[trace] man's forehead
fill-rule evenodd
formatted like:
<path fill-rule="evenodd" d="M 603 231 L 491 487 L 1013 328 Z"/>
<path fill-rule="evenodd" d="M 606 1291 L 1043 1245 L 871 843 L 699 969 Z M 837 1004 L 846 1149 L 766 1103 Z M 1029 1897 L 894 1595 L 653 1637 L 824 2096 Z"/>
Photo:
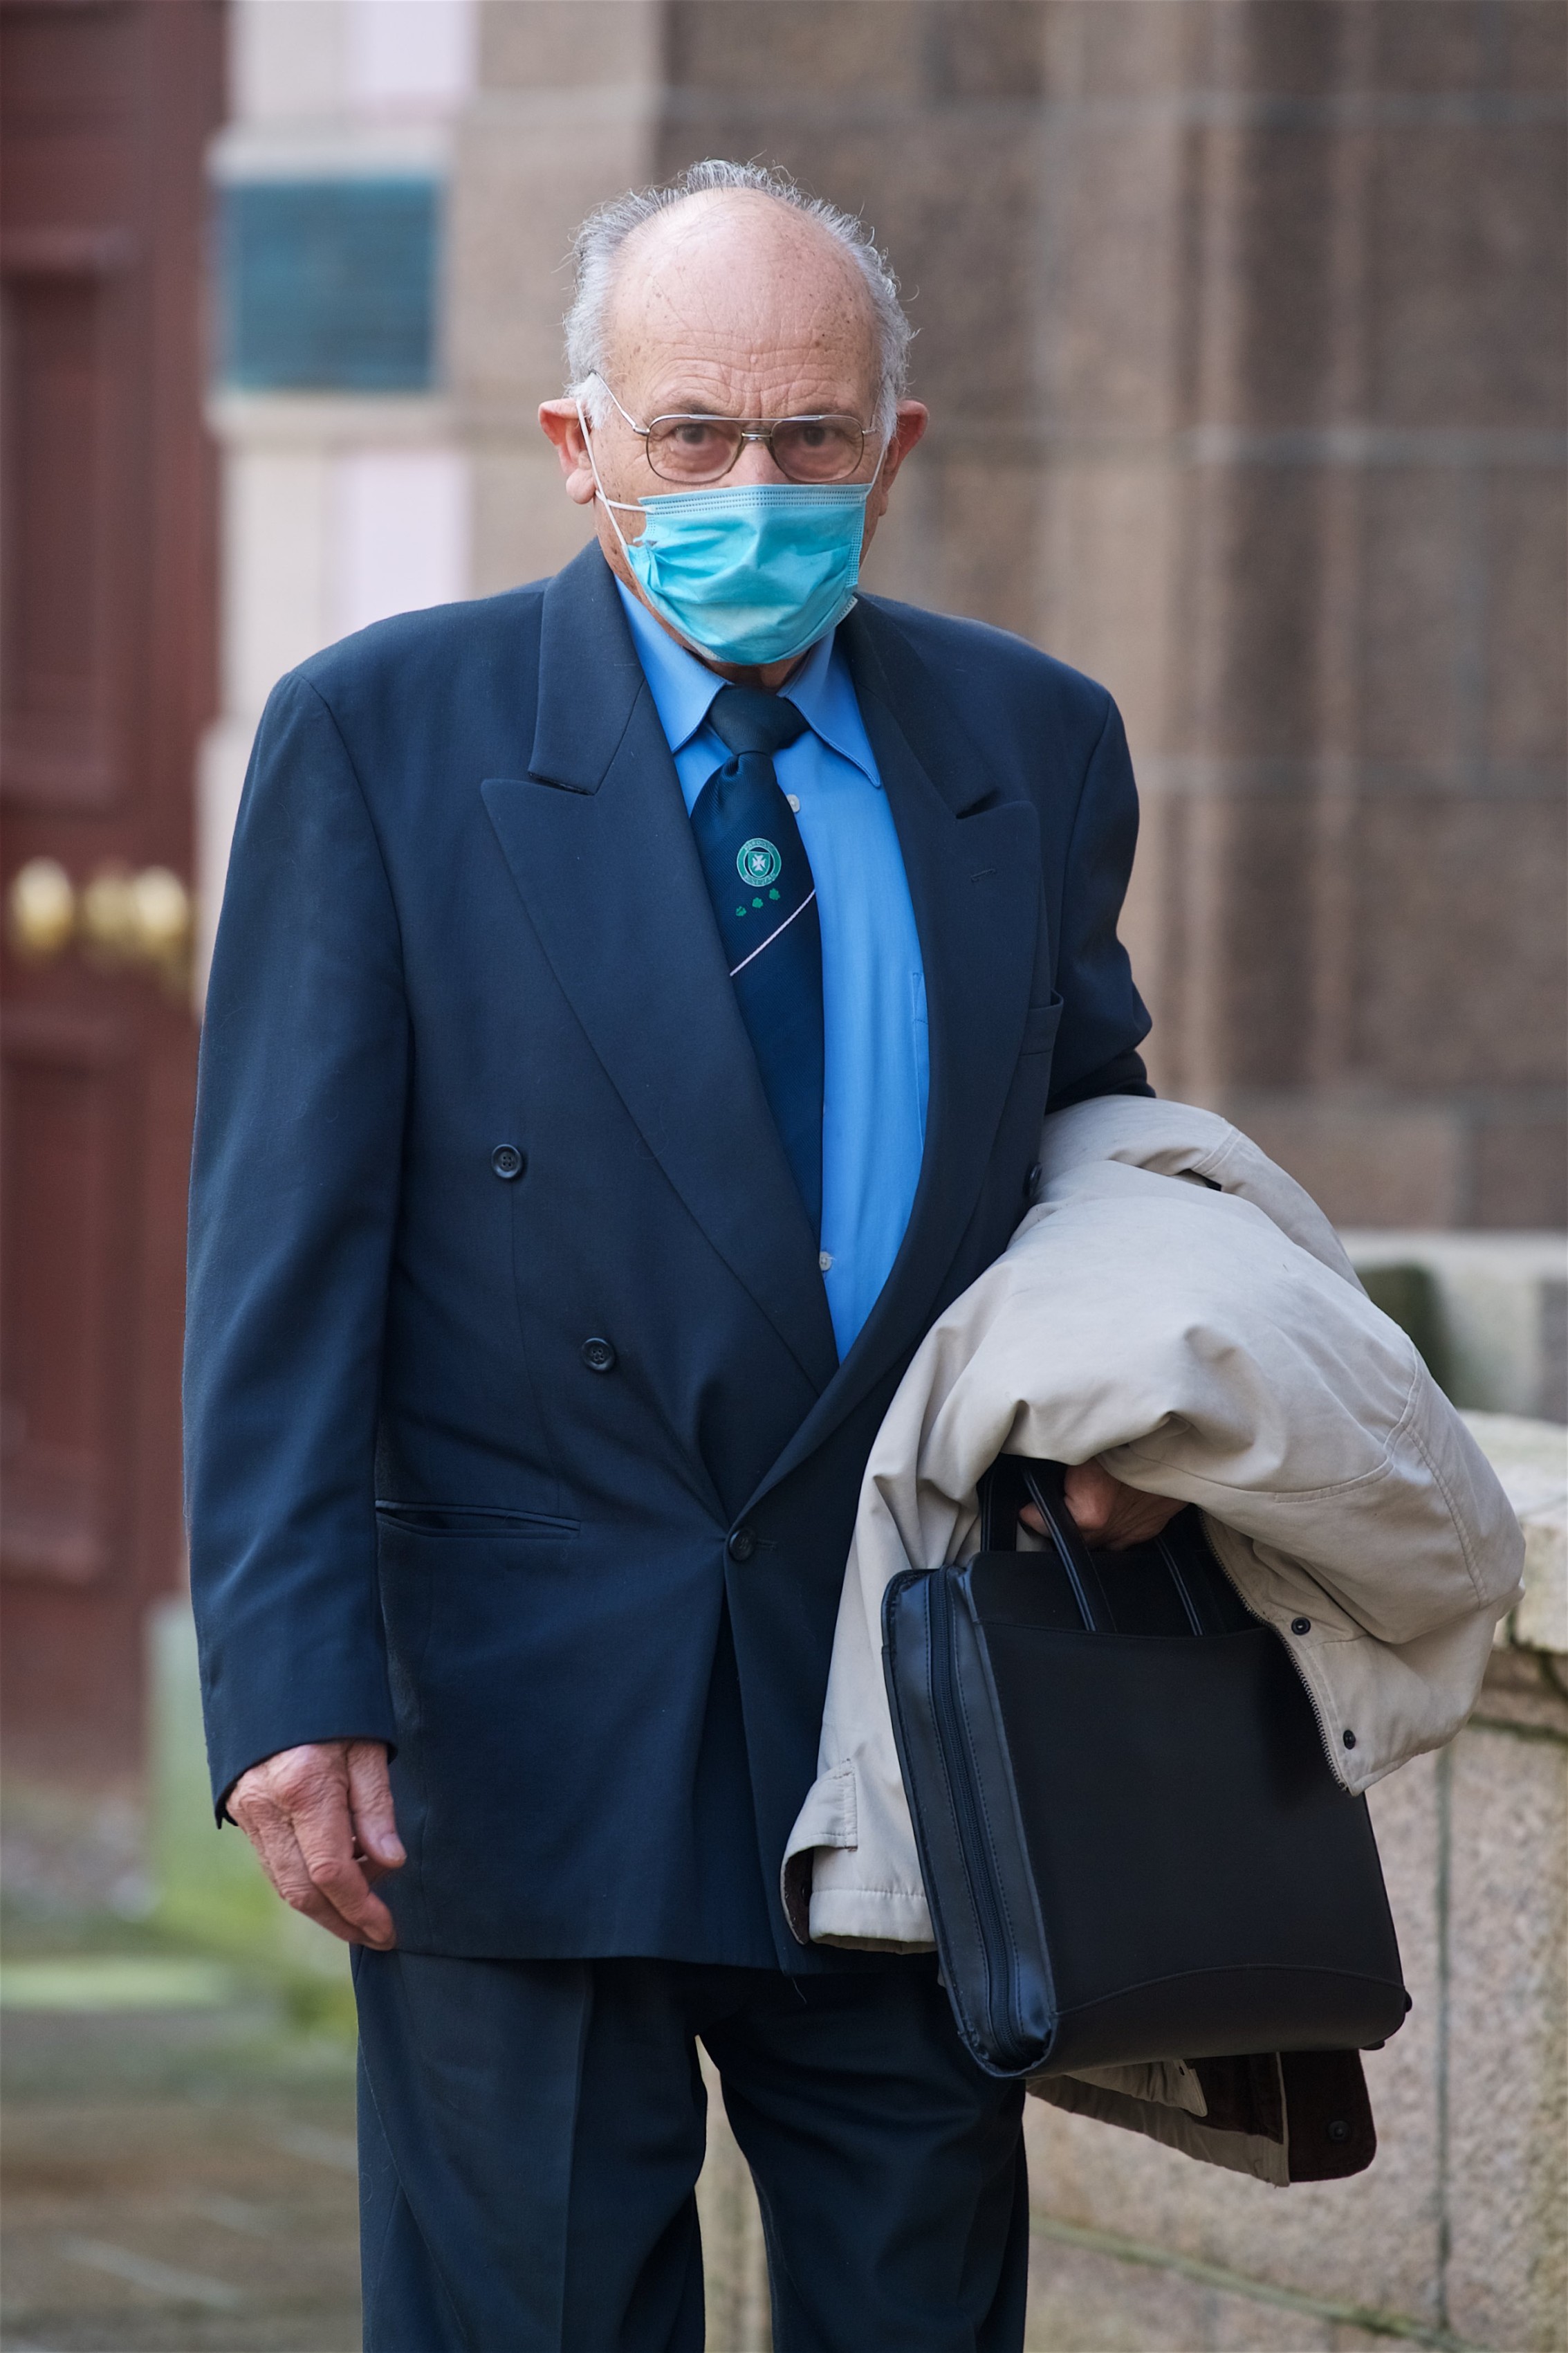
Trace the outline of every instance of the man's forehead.
<path fill-rule="evenodd" d="M 606 325 L 626 359 L 647 368 L 707 357 L 726 370 L 747 364 L 748 355 L 816 364 L 829 375 L 863 368 L 876 334 L 873 311 L 859 269 L 826 229 L 776 200 L 744 192 L 696 196 L 644 224 L 623 247 L 607 305 Z"/>
<path fill-rule="evenodd" d="M 806 213 L 777 197 L 751 190 L 715 190 L 695 193 L 657 211 L 630 233 L 622 248 L 623 259 L 634 260 L 638 275 L 706 263 L 720 267 L 740 254 L 765 266 L 784 258 L 797 258 L 854 275 L 854 266 L 831 231 Z"/>

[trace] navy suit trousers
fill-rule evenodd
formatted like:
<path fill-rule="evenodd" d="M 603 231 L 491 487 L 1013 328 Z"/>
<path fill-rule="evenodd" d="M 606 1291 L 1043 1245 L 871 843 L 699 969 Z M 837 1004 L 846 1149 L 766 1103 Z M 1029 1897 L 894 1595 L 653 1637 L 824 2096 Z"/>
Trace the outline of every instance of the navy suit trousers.
<path fill-rule="evenodd" d="M 705 2093 L 696 2051 L 700 2040 L 720 2071 L 728 2116 L 757 2184 L 766 2236 L 775 2353 L 1015 2353 L 1023 2344 L 1028 2243 L 1021 2086 L 986 2078 L 963 2052 L 930 1957 L 897 1960 L 876 1971 L 794 1978 L 772 1970 L 640 1959 L 493 1961 L 360 1950 L 353 1957 L 361 2026 L 361 2163 L 366 2348 L 384 2353 L 703 2353 L 702 2260 L 693 2190 L 705 2152 Z"/>

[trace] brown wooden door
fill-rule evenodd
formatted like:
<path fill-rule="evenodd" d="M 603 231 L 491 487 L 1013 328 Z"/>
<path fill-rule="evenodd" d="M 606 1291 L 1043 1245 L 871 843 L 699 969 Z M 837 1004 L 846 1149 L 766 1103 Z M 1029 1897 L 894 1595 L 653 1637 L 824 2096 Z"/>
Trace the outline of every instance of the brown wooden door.
<path fill-rule="evenodd" d="M 3 1014 L 4 1186 L 0 1207 L 4 1382 L 0 1561 L 5 1747 L 24 1773 L 99 1781 L 135 1771 L 141 1755 L 144 1607 L 181 1577 L 177 1402 L 185 1185 L 195 1042 L 171 877 L 190 885 L 196 745 L 215 704 L 214 461 L 201 425 L 204 147 L 222 109 L 222 0 L 0 0 L 0 271 L 4 301 L 4 554 L 0 702 L 0 810 L 9 920 Z"/>

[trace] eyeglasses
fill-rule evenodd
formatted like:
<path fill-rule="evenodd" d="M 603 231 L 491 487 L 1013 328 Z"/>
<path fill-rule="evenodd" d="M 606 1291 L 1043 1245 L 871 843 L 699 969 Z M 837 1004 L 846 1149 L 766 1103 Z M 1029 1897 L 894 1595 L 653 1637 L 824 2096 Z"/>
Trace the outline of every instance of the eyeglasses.
<path fill-rule="evenodd" d="M 748 420 L 698 414 L 662 415 L 644 426 L 630 417 L 602 376 L 598 376 L 620 417 L 644 442 L 649 467 L 662 480 L 691 487 L 719 481 L 732 469 L 747 441 L 765 443 L 779 471 L 794 483 L 830 483 L 849 480 L 860 467 L 868 433 L 854 416 L 832 414 Z"/>

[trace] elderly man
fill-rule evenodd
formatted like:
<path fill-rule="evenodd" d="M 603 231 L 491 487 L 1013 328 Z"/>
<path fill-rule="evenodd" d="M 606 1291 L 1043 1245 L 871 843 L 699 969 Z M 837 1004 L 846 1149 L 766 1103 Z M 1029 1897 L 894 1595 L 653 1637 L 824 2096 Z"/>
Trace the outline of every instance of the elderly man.
<path fill-rule="evenodd" d="M 836 1609 L 864 1462 L 889 1398 L 930 1322 L 1002 1251 L 1024 1208 L 1046 1106 L 1145 1086 L 1137 1048 L 1148 1026 L 1115 934 L 1136 828 L 1124 736 L 1104 691 L 1000 632 L 857 595 L 858 567 L 927 414 L 903 395 L 909 330 L 886 267 L 855 222 L 757 168 L 710 164 L 589 220 L 567 334 L 572 391 L 540 412 L 573 499 L 594 509 L 597 542 L 545 584 L 384 624 L 307 662 L 277 687 L 260 727 L 236 839 L 206 1015 L 193 1205 L 188 1394 L 193 1562 L 216 1800 L 251 1836 L 280 1895 L 356 1947 L 367 2343 L 379 2353 L 700 2348 L 704 2319 L 693 2187 L 704 2155 L 703 2043 L 761 2194 L 781 2353 L 1016 2347 L 1022 2342 L 1027 2215 L 1017 2087 L 986 2079 L 962 2052 L 931 1957 L 801 1947 L 780 1909 L 779 1862 L 815 1766 Z M 1164 1509 L 1086 1466 L 1073 1504 L 1103 1542 L 1149 1534 Z"/>

